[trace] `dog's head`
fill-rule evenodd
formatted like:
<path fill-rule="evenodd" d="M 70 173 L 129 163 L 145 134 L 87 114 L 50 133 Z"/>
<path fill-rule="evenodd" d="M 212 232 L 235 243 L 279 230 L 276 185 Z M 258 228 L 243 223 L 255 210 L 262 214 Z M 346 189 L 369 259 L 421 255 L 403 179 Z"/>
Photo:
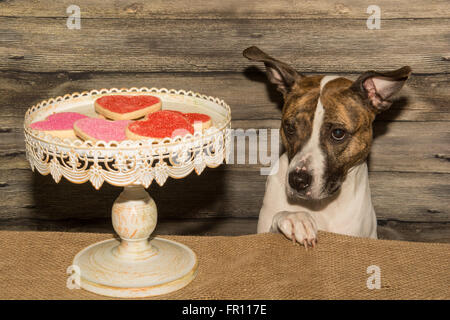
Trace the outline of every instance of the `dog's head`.
<path fill-rule="evenodd" d="M 319 76 L 304 76 L 288 65 L 271 57 L 256 47 L 249 47 L 242 53 L 250 60 L 264 62 L 268 79 L 275 84 L 284 97 L 280 134 L 289 159 L 289 166 L 286 178 L 287 194 L 293 198 L 310 199 L 321 199 L 329 197 L 338 191 L 350 168 L 364 161 L 368 155 L 372 140 L 372 122 L 377 114 L 389 108 L 392 103 L 389 99 L 401 89 L 411 72 L 410 67 L 406 66 L 392 72 L 382 72 L 368 71 L 360 75 L 356 82 L 341 77 Z"/>

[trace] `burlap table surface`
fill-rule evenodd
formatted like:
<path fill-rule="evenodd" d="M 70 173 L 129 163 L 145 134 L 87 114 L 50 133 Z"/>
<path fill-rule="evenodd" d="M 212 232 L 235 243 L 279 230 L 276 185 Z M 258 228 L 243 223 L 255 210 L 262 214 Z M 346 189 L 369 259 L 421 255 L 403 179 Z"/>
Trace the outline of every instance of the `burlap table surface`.
<path fill-rule="evenodd" d="M 450 244 L 424 243 L 364 239 L 328 233 L 320 232 L 318 247 L 306 251 L 303 247 L 295 246 L 279 234 L 262 234 L 230 237 L 220 236 L 161 236 L 186 244 L 196 252 L 199 260 L 199 272 L 193 282 L 176 292 L 156 297 L 160 299 L 436 299 L 450 299 L 450 274 L 449 270 Z M 81 289 L 68 289 L 66 285 L 67 277 L 66 270 L 76 253 L 92 243 L 114 237 L 108 234 L 49 232 L 0 231 L 0 299 L 108 299 Z M 367 289 L 366 282 L 369 276 L 366 268 L 371 265 L 379 266 L 381 273 L 381 289 Z"/>

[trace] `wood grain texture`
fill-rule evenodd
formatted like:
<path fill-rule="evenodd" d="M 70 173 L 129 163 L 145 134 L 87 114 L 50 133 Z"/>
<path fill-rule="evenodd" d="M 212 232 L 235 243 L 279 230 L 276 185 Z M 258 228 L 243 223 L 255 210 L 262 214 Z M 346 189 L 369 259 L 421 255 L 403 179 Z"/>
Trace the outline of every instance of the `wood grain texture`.
<path fill-rule="evenodd" d="M 16 199 L 12 206 L 0 206 L 2 220 L 0 224 L 11 227 L 22 225 L 26 227 L 57 229 L 66 227 L 90 230 L 101 224 L 98 219 L 109 221 L 111 204 L 121 190 L 105 185 L 98 193 L 89 185 L 73 185 L 63 180 L 58 186 L 49 178 L 30 173 L 25 157 L 22 129 L 23 114 L 29 106 L 41 100 L 71 92 L 106 87 L 154 86 L 192 89 L 223 98 L 232 106 L 233 128 L 278 128 L 279 124 L 281 98 L 265 80 L 264 74 L 257 70 L 243 74 L 119 74 L 73 73 L 40 74 L 9 72 L 2 72 L 1 83 L 4 115 L 1 119 L 2 127 L 0 145 L 1 191 L 0 204 Z M 369 163 L 374 203 L 384 236 L 393 239 L 436 241 L 446 241 L 445 226 L 448 220 L 448 174 L 450 170 L 449 157 L 448 94 L 446 87 L 449 81 L 445 75 L 414 76 L 391 110 L 375 123 L 375 140 Z M 169 228 L 167 232 L 202 234 L 207 231 L 234 234 L 250 232 L 250 227 L 238 227 L 232 223 L 217 224 L 216 230 L 208 219 L 256 219 L 260 208 L 264 189 L 265 177 L 259 174 L 260 165 L 236 165 L 206 171 L 200 178 L 194 175 L 185 180 L 171 181 L 162 188 L 151 186 L 150 191 L 159 205 L 161 219 L 191 219 L 186 230 L 182 227 Z M 180 215 L 178 204 L 181 200 L 187 210 Z M 418 225 L 426 225 L 426 231 L 420 234 Z M 65 200 L 67 194 L 71 194 L 70 203 Z M 203 223 L 195 223 L 196 219 L 203 219 Z M 433 227 L 436 223 L 436 230 L 433 237 Z M 426 173 L 425 177 L 418 172 Z"/>
<path fill-rule="evenodd" d="M 370 15 L 365 12 L 369 4 L 356 0 L 339 1 L 329 0 L 316 1 L 290 0 L 252 0 L 242 1 L 238 0 L 216 1 L 192 0 L 186 3 L 175 0 L 154 0 L 150 1 L 136 0 L 107 1 L 91 0 L 79 0 L 75 2 L 81 9 L 82 18 L 92 19 L 100 17 L 105 18 L 146 19 L 227 19 L 231 18 L 248 19 L 322 19 L 343 18 L 366 19 Z M 408 18 L 425 18 L 448 17 L 450 7 L 447 0 L 434 0 L 425 2 L 418 0 L 393 2 L 386 0 L 379 0 L 375 3 L 381 8 L 383 19 Z M 71 0 L 49 1 L 10 0 L 0 4 L 0 16 L 17 17 L 67 17 L 66 8 L 75 3 Z"/>
<path fill-rule="evenodd" d="M 0 17 L 0 70 L 15 70 L 37 72 L 78 71 L 175 72 L 243 72 L 251 63 L 242 57 L 242 50 L 251 45 L 259 45 L 272 55 L 293 65 L 301 72 L 360 72 L 377 68 L 387 70 L 410 64 L 415 73 L 429 74 L 436 73 L 450 73 L 449 62 L 450 46 L 448 40 L 450 19 L 384 20 L 381 30 L 368 30 L 364 20 L 339 19 L 311 20 L 141 20 L 85 19 L 81 30 L 69 30 L 63 18 L 18 18 Z"/>
<path fill-rule="evenodd" d="M 279 128 L 281 113 L 279 107 L 282 103 L 281 97 L 265 79 L 265 75 L 258 71 L 245 74 L 185 75 L 175 74 L 73 74 L 61 73 L 48 75 L 11 72 L 0 73 L 0 102 L 2 106 L 2 116 L 0 120 L 0 169 L 17 168 L 28 168 L 28 164 L 25 160 L 25 153 L 22 130 L 24 114 L 30 106 L 42 100 L 72 92 L 114 87 L 147 86 L 190 89 L 222 98 L 231 106 L 234 128 L 248 129 L 253 128 Z M 450 116 L 449 94 L 447 89 L 450 81 L 446 75 L 435 76 L 414 76 L 390 110 L 380 115 L 374 126 L 374 143 L 370 158 L 369 167 L 371 171 L 394 171 L 450 173 L 450 143 L 450 127 L 448 123 Z M 249 170 L 258 170 L 260 166 L 245 166 Z M 264 141 L 263 145 L 270 145 Z"/>
<path fill-rule="evenodd" d="M 158 235 L 166 234 L 169 235 L 206 235 L 210 236 L 219 235 L 235 235 L 252 234 L 256 233 L 257 218 L 188 218 L 182 219 L 178 218 L 176 219 L 159 219 L 157 226 L 153 234 Z M 26 218 L 24 219 L 0 219 L 0 230 L 23 230 L 46 231 L 86 232 L 105 233 L 115 233 L 111 223 L 110 218 L 98 218 L 86 219 L 72 218 L 53 220 L 34 218 L 30 219 Z"/>
<path fill-rule="evenodd" d="M 181 219 L 167 219 L 159 220 L 157 227 L 154 233 L 156 235 L 190 235 L 213 236 L 233 236 L 249 234 L 253 234 L 256 232 L 257 218 L 211 218 Z M 406 222 L 395 220 L 388 220 L 378 219 L 378 239 L 384 239 L 410 241 L 450 243 L 450 230 L 448 223 L 430 222 Z M 54 220 L 36 219 L 0 219 L 0 230 L 11 230 L 24 231 L 28 230 L 41 231 L 89 232 L 102 233 L 114 233 L 109 218 L 83 219 L 72 219 L 67 219 Z"/>
<path fill-rule="evenodd" d="M 387 122 L 379 121 L 374 124 L 374 140 L 369 159 L 369 168 L 370 172 L 389 171 L 416 172 L 450 173 L 450 125 L 446 122 Z M 0 169 L 30 168 L 25 158 L 24 136 L 21 130 L 18 128 L 12 131 L 0 132 Z M 245 163 L 237 163 L 238 141 L 235 137 L 234 163 L 233 168 L 240 168 L 257 172 L 262 166 L 261 156 L 270 156 L 271 148 L 270 140 L 264 139 L 260 137 L 258 143 L 265 148 L 257 148 L 258 156 L 256 164 L 252 164 L 249 159 L 249 146 L 248 137 L 245 143 Z M 233 128 L 246 130 L 253 129 L 276 128 L 271 132 L 278 133 L 279 120 L 251 121 L 233 120 Z M 240 136 L 241 132 L 234 132 L 235 136 Z M 256 150 L 256 146 L 252 149 Z"/>
<path fill-rule="evenodd" d="M 118 87 L 164 87 L 191 90 L 222 98 L 232 107 L 233 128 L 279 128 L 281 97 L 267 81 L 261 66 L 242 57 L 242 50 L 251 45 L 258 45 L 272 55 L 291 64 L 306 74 L 341 74 L 353 79 L 361 72 L 372 69 L 387 70 L 410 64 L 413 74 L 391 109 L 378 117 L 374 126 L 375 140 L 369 160 L 370 180 L 379 227 L 379 237 L 398 240 L 450 242 L 449 214 L 450 134 L 449 74 L 450 48 L 449 38 L 450 4 L 446 0 L 377 1 L 382 17 L 380 30 L 368 30 L 366 24 L 368 3 L 356 0 L 345 1 L 251 0 L 212 1 L 192 0 L 189 4 L 175 0 L 128 0 L 109 2 L 90 0 L 49 2 L 43 1 L 8 0 L 0 2 L 0 197 L 0 229 L 90 231 L 112 231 L 110 222 L 111 206 L 121 189 L 106 185 L 98 192 L 88 184 L 74 185 L 62 180 L 58 186 L 51 178 L 31 173 L 25 155 L 22 130 L 24 112 L 32 105 L 51 97 L 94 89 Z M 159 206 L 161 224 L 156 231 L 160 234 L 182 234 L 235 235 L 255 232 L 257 217 L 261 205 L 266 177 L 260 175 L 260 165 L 234 164 L 205 171 L 201 176 L 192 175 L 182 180 L 171 180 L 162 188 L 152 185 L 149 190 Z M 81 8 L 81 30 L 68 30 L 66 8 L 73 3 Z M 180 202 L 184 208 L 180 213 Z"/>
<path fill-rule="evenodd" d="M 237 170 L 232 167 L 223 166 L 222 169 L 209 169 L 199 176 L 192 174 L 183 180 L 169 179 L 162 189 L 154 183 L 148 190 L 158 205 L 159 215 L 162 219 L 169 218 L 199 218 L 222 217 L 257 218 L 262 204 L 266 177 L 252 170 Z M 104 185 L 100 191 L 95 191 L 90 184 L 75 185 L 64 180 L 57 184 L 48 176 L 41 176 L 28 170 L 14 169 L 16 170 L 0 170 L 0 204 L 0 215 L 3 219 L 20 218 L 63 219 L 68 217 L 89 219 L 110 216 L 112 203 L 120 192 L 120 188 Z M 383 219 L 396 219 L 402 221 L 427 222 L 448 222 L 450 204 L 448 196 L 450 189 L 448 184 L 449 174 L 382 172 L 371 172 L 370 179 L 372 197 L 377 217 Z"/>
<path fill-rule="evenodd" d="M 269 84 L 261 66 L 250 67 L 243 73 L 208 73 L 204 74 L 182 73 L 97 73 L 90 72 L 82 73 L 71 73 L 65 72 L 45 74 L 39 73 L 11 72 L 0 72 L 0 96 L 2 107 L 2 116 L 1 123 L 3 128 L 17 128 L 22 126 L 23 116 L 28 108 L 44 100 L 74 92 L 79 92 L 105 88 L 159 87 L 190 90 L 213 96 L 220 97 L 228 103 L 232 109 L 233 120 L 277 120 L 281 119 L 282 96 L 276 91 L 275 86 Z M 449 94 L 450 80 L 448 75 L 439 74 L 427 76 L 413 75 L 397 97 L 393 106 L 386 112 L 379 115 L 378 119 L 386 121 L 450 121 L 450 113 Z M 359 74 L 343 74 L 342 76 L 354 80 Z"/>

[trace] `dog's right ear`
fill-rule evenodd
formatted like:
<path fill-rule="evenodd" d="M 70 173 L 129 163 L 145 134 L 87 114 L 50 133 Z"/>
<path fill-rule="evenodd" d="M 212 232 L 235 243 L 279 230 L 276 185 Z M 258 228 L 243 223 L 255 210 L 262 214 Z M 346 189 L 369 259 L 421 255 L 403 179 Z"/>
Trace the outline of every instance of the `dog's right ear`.
<path fill-rule="evenodd" d="M 243 55 L 250 60 L 264 62 L 266 67 L 266 71 L 269 81 L 277 85 L 277 89 L 285 95 L 291 88 L 294 84 L 297 79 L 303 76 L 294 69 L 288 65 L 271 57 L 257 47 L 253 46 L 248 48 L 243 51 Z"/>

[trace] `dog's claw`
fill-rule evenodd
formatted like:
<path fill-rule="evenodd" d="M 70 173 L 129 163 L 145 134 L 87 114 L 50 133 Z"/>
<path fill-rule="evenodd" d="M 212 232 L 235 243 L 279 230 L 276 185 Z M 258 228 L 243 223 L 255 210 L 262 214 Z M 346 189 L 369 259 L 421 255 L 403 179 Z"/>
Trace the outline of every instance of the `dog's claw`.
<path fill-rule="evenodd" d="M 303 243 L 304 246 L 307 252 L 308 248 L 307 240 L 304 240 Z"/>

